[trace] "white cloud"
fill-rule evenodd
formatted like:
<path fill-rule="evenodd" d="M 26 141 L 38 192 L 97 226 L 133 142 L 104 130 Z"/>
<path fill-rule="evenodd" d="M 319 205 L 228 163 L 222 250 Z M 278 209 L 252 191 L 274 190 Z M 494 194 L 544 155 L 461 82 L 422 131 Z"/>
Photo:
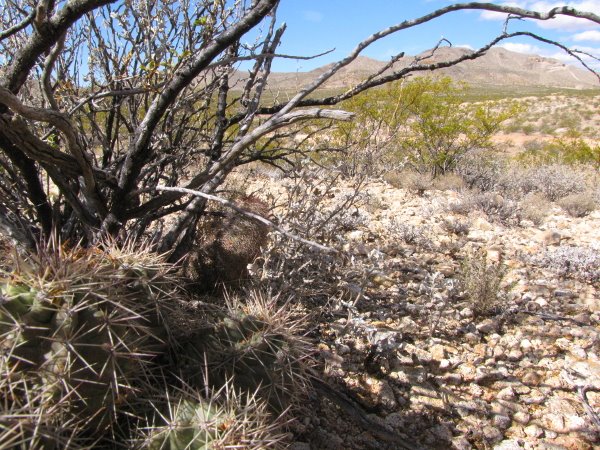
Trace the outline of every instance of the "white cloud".
<path fill-rule="evenodd" d="M 304 12 L 303 10 L 303 15 L 304 19 L 310 22 L 319 23 L 317 22 L 322 22 L 324 18 L 324 16 L 321 12 L 313 10 L 305 10 Z"/>
<path fill-rule="evenodd" d="M 600 41 L 600 31 L 596 30 L 590 30 L 583 32 L 579 33 L 572 36 L 572 40 L 577 42 L 588 41 Z"/>
<path fill-rule="evenodd" d="M 453 47 L 461 48 L 465 48 L 471 50 L 475 50 L 475 49 L 472 45 L 466 44 L 458 44 L 460 45 L 456 45 Z"/>
<path fill-rule="evenodd" d="M 543 50 L 539 47 L 531 44 L 515 43 L 509 42 L 498 45 L 507 50 L 514 52 L 528 54 L 536 54 L 538 55 L 543 53 Z"/>
<path fill-rule="evenodd" d="M 518 7 L 541 12 L 547 12 L 553 8 L 559 6 L 568 6 L 578 10 L 600 14 L 600 0 L 589 0 L 565 2 L 524 0 L 520 1 L 502 2 L 501 5 Z M 589 30 L 599 27 L 598 25 L 587 20 L 573 17 L 561 15 L 546 21 L 534 21 L 540 28 L 574 32 L 576 31 Z M 489 11 L 485 11 L 480 14 L 481 18 L 485 20 L 505 20 L 508 15 Z"/>

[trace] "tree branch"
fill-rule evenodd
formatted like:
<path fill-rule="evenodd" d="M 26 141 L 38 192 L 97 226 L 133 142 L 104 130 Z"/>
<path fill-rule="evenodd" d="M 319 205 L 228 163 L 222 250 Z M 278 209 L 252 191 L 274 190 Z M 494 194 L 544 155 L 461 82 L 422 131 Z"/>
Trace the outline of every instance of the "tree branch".
<path fill-rule="evenodd" d="M 163 191 L 195 196 L 220 203 L 227 207 L 232 209 L 239 213 L 271 228 L 281 234 L 291 239 L 327 253 L 338 253 L 338 250 L 320 244 L 300 237 L 283 229 L 271 221 L 257 214 L 239 207 L 234 203 L 221 197 L 194 190 L 184 188 L 156 186 L 154 189 L 158 191 Z"/>

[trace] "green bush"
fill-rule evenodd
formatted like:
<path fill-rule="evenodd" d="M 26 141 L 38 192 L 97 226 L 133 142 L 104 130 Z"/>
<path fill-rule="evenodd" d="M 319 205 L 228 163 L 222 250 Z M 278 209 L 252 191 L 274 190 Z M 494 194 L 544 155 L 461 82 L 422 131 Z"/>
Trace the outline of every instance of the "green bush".
<path fill-rule="evenodd" d="M 557 138 L 547 143 L 535 143 L 527 145 L 525 150 L 518 158 L 519 161 L 534 165 L 547 165 L 556 163 L 572 165 L 577 164 L 589 164 L 599 168 L 600 166 L 600 145 L 596 145 L 588 143 L 574 132 L 570 132 L 566 137 Z"/>
<path fill-rule="evenodd" d="M 454 170 L 461 156 L 471 149 L 484 149 L 493 147 L 489 137 L 497 132 L 504 121 L 517 115 L 521 109 L 516 103 L 505 104 L 491 103 L 468 104 L 464 99 L 468 88 L 466 84 L 456 84 L 448 77 L 440 79 L 420 78 L 409 81 L 393 83 L 384 88 L 370 91 L 342 103 L 342 109 L 354 112 L 357 116 L 352 122 L 339 124 L 331 137 L 337 145 L 350 148 L 352 159 L 359 155 L 371 155 L 376 151 L 384 165 L 409 165 L 420 173 L 427 173 L 434 177 Z"/>

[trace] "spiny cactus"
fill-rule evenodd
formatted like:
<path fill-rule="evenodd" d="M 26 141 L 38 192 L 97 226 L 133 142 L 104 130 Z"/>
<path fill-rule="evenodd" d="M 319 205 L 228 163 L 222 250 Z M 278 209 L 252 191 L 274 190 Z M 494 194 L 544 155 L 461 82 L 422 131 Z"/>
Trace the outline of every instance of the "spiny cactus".
<path fill-rule="evenodd" d="M 141 441 L 141 447 L 153 450 L 176 450 L 191 449 L 198 450 L 221 449 L 257 449 L 278 448 L 285 435 L 277 432 L 278 420 L 273 420 L 267 411 L 266 405 L 254 394 L 239 394 L 229 381 L 217 391 L 206 390 L 204 395 L 187 387 L 176 392 L 172 395 L 166 395 L 162 400 L 155 403 L 157 421 L 162 424 L 145 430 L 145 436 Z"/>
<path fill-rule="evenodd" d="M 242 281 L 248 278 L 247 266 L 260 254 L 261 247 L 266 246 L 268 230 L 266 226 L 240 214 L 229 211 L 224 211 L 216 216 L 204 218 L 198 225 L 197 234 L 197 241 L 188 258 L 185 268 L 186 277 L 190 279 L 194 289 L 202 291 L 212 291 L 224 285 L 228 287 L 236 287 Z M 256 197 L 252 196 L 243 196 L 235 202 L 241 207 L 264 217 L 269 215 L 268 205 Z"/>
<path fill-rule="evenodd" d="M 113 433 L 115 421 L 119 413 L 137 394 L 147 381 L 155 354 L 162 349 L 165 335 L 158 312 L 163 308 L 170 294 L 167 288 L 171 284 L 158 256 L 138 249 L 136 261 L 128 261 L 124 252 L 109 248 L 105 251 L 94 249 L 59 249 L 45 250 L 18 263 L 13 271 L 0 274 L 0 396 L 8 413 L 0 417 L 0 447 L 5 448 L 5 443 L 14 442 L 13 447 L 74 448 L 87 445 L 96 436 Z"/>
<path fill-rule="evenodd" d="M 224 316 L 215 324 L 213 332 L 198 336 L 190 340 L 184 350 L 186 369 L 200 373 L 199 369 L 206 363 L 214 381 L 220 384 L 231 378 L 235 386 L 247 392 L 258 391 L 274 410 L 280 412 L 294 403 L 305 391 L 309 383 L 306 368 L 312 362 L 310 347 L 300 333 L 303 317 L 297 319 L 297 311 L 293 311 L 288 305 L 277 306 L 278 297 L 272 297 L 252 291 L 244 303 L 237 297 L 228 297 Z"/>

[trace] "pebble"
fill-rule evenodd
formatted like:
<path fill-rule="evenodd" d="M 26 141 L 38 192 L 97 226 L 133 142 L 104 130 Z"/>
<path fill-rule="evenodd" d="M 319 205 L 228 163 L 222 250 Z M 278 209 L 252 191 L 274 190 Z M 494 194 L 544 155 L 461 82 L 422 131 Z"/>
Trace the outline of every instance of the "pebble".
<path fill-rule="evenodd" d="M 514 413 L 513 418 L 514 421 L 522 425 L 525 425 L 529 423 L 531 419 L 531 416 L 527 413 L 522 411 L 518 411 Z"/>
<path fill-rule="evenodd" d="M 533 424 L 526 427 L 525 428 L 525 433 L 527 436 L 535 438 L 539 438 L 543 436 L 544 432 L 542 428 L 535 424 Z"/>
<path fill-rule="evenodd" d="M 524 448 L 521 444 L 521 441 L 517 439 L 506 439 L 508 440 L 504 440 L 498 444 L 493 447 L 493 450 L 521 450 Z"/>
<path fill-rule="evenodd" d="M 485 426 L 483 429 L 483 433 L 484 437 L 488 440 L 488 442 L 494 443 L 499 442 L 504 438 L 503 434 L 498 428 L 491 426 Z"/>
<path fill-rule="evenodd" d="M 495 415 L 493 419 L 493 425 L 502 430 L 504 430 L 508 429 L 511 425 L 512 421 L 511 421 L 510 417 L 509 417 L 505 415 Z"/>
<path fill-rule="evenodd" d="M 498 330 L 498 326 L 499 326 L 498 322 L 491 319 L 486 319 L 480 323 L 476 326 L 477 331 L 478 331 L 483 334 L 486 334 L 494 332 Z"/>

